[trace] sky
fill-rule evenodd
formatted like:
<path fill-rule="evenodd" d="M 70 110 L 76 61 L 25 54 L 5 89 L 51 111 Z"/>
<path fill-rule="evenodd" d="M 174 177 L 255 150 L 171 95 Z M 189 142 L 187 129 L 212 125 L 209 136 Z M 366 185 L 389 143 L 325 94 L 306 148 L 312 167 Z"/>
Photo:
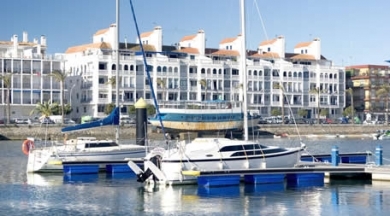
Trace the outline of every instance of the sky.
<path fill-rule="evenodd" d="M 390 59 L 390 29 L 388 21 L 389 0 L 328 0 L 324 1 L 312 0 L 246 0 L 246 25 L 247 49 L 256 50 L 260 42 L 282 34 L 286 41 L 286 52 L 292 52 L 295 45 L 301 42 L 307 42 L 317 38 L 321 38 L 321 54 L 338 66 L 368 64 L 389 65 L 384 61 Z M 108 28 L 116 19 L 116 0 L 36 0 L 32 1 L 24 0 L 1 0 L 1 7 L 0 20 L 2 24 L 0 32 L 0 41 L 8 41 L 16 33 L 21 41 L 23 30 L 28 32 L 29 42 L 43 35 L 47 36 L 48 54 L 63 53 L 69 47 L 93 42 L 91 37 L 97 30 Z M 239 0 L 133 0 L 136 17 L 140 31 L 145 32 L 152 31 L 155 26 L 161 26 L 163 30 L 163 45 L 171 45 L 177 43 L 183 36 L 195 34 L 200 29 L 204 29 L 206 36 L 206 48 L 218 48 L 219 42 L 225 38 L 236 37 L 240 32 L 240 17 Z M 122 43 L 126 37 L 128 42 L 135 42 L 136 34 L 130 6 L 130 0 L 120 0 L 120 36 Z"/>

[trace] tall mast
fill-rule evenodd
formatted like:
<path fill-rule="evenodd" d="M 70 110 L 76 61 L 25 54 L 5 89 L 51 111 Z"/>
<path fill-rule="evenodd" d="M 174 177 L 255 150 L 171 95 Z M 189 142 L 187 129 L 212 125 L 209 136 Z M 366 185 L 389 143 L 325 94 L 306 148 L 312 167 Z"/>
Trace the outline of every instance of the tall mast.
<path fill-rule="evenodd" d="M 241 14 L 241 47 L 240 54 L 241 58 L 240 63 L 240 74 L 242 78 L 242 89 L 243 95 L 242 93 L 243 104 L 244 124 L 244 138 L 247 142 L 248 138 L 248 122 L 247 101 L 247 86 L 246 65 L 246 43 L 245 14 L 245 0 L 241 0 L 240 2 Z"/>
<path fill-rule="evenodd" d="M 119 78 L 119 67 L 120 69 L 119 62 L 119 56 L 120 58 L 119 51 L 119 10 L 119 0 L 116 0 L 116 47 L 117 45 L 116 54 L 116 75 L 115 79 L 116 95 L 116 107 L 119 108 L 119 114 L 120 116 L 119 99 L 119 83 L 120 85 Z M 115 136 L 116 142 L 119 143 L 119 131 L 120 127 L 119 123 L 116 127 L 116 131 Z"/>

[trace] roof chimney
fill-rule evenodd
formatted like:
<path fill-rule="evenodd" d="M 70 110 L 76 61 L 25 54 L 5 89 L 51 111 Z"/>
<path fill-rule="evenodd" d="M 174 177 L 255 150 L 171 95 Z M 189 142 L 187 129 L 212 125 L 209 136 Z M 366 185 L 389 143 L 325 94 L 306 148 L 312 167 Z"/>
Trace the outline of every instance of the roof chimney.
<path fill-rule="evenodd" d="M 23 42 L 28 42 L 28 34 L 25 30 L 23 33 Z"/>

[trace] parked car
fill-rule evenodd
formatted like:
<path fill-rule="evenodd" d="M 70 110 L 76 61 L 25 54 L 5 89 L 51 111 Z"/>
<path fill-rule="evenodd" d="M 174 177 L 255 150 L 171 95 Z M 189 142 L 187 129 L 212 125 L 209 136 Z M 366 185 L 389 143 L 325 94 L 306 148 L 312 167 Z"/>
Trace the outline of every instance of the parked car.
<path fill-rule="evenodd" d="M 71 119 L 69 119 L 65 118 L 63 123 L 65 124 L 72 125 L 73 125 L 77 123 Z"/>
<path fill-rule="evenodd" d="M 55 124 L 55 122 L 54 121 L 47 117 L 40 120 L 42 121 L 39 121 L 43 124 Z"/>
<path fill-rule="evenodd" d="M 120 120 L 120 124 L 135 124 L 136 122 L 134 118 L 126 117 L 122 117 Z"/>
<path fill-rule="evenodd" d="M 14 118 L 14 122 L 17 124 L 31 124 L 31 120 L 29 119 L 16 118 L 15 120 Z"/>

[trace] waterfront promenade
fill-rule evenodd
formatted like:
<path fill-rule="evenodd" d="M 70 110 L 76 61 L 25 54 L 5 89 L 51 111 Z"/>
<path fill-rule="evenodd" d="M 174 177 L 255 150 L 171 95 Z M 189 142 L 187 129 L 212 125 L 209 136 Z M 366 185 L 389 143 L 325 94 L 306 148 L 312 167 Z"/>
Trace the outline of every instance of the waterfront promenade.
<path fill-rule="evenodd" d="M 283 134 L 288 136 L 295 137 L 299 135 L 303 137 L 308 137 L 312 135 L 318 135 L 318 137 L 332 135 L 336 135 L 340 136 L 361 138 L 369 137 L 378 130 L 385 130 L 389 129 L 389 126 L 381 125 L 367 125 L 337 124 L 305 125 L 296 125 L 265 124 L 260 126 L 260 131 L 264 131 L 270 134 Z M 47 138 L 54 140 L 63 140 L 63 134 L 61 134 L 61 126 L 51 125 L 47 127 L 38 125 L 7 125 L 9 126 L 0 125 L 0 139 L 23 140 L 27 137 L 36 137 L 44 139 L 47 133 Z M 75 133 L 71 133 L 68 138 L 74 138 L 84 136 L 88 136 L 95 137 L 99 139 L 115 139 L 115 128 L 111 127 L 103 127 L 83 131 Z M 122 126 L 120 129 L 120 139 L 135 139 L 136 135 L 135 127 L 129 126 Z M 147 135 L 151 139 L 163 139 L 163 135 L 149 126 Z"/>

